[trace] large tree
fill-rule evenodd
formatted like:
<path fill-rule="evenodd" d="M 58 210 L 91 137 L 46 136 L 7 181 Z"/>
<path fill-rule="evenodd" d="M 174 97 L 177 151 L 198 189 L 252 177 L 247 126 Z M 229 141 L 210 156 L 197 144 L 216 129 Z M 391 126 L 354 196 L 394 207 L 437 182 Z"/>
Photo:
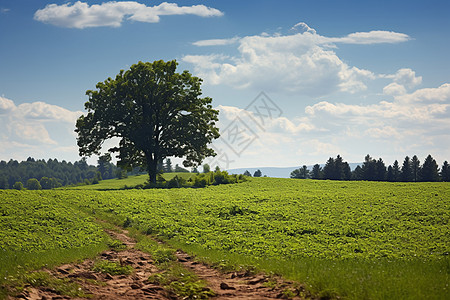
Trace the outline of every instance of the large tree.
<path fill-rule="evenodd" d="M 156 182 L 157 166 L 161 159 L 168 157 L 177 157 L 184 158 L 183 165 L 187 167 L 199 165 L 205 157 L 215 155 L 215 151 L 207 146 L 214 139 L 219 137 L 219 132 L 215 124 L 218 119 L 218 111 L 213 109 L 211 105 L 212 99 L 208 97 L 201 98 L 201 79 L 193 76 L 187 71 L 176 73 L 176 60 L 165 62 L 161 60 L 152 63 L 148 62 L 140 62 L 131 66 L 129 70 L 125 71 L 121 70 L 114 80 L 110 78 L 96 85 L 96 90 L 87 90 L 89 100 L 84 104 L 88 113 L 80 117 L 76 124 L 77 139 L 80 156 L 100 155 L 104 141 L 116 137 L 120 139 L 119 146 L 109 149 L 109 153 L 117 153 L 118 165 L 127 170 L 138 166 L 147 170 L 151 182 Z"/>

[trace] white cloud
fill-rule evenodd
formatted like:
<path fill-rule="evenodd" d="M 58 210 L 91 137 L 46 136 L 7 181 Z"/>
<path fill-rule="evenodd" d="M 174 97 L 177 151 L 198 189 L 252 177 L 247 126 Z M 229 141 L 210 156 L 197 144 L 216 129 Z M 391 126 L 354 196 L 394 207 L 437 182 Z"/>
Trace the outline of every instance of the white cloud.
<path fill-rule="evenodd" d="M 376 138 L 386 139 L 397 138 L 401 138 L 401 136 L 396 128 L 395 128 L 391 126 L 383 126 L 385 127 L 377 128 L 375 127 L 365 130 L 365 134 L 371 137 Z"/>
<path fill-rule="evenodd" d="M 13 158 L 18 159 L 23 159 L 29 156 L 40 157 L 50 155 L 54 157 L 60 157 L 58 150 L 56 150 L 75 145 L 76 140 L 73 134 L 76 119 L 83 113 L 80 111 L 71 111 L 61 107 L 42 102 L 24 103 L 17 105 L 11 100 L 4 97 L 0 97 L 0 128 L 2 128 L 0 135 L 1 140 L 0 159 L 7 159 Z M 75 151 L 71 154 L 76 158 L 78 153 Z"/>
<path fill-rule="evenodd" d="M 386 101 L 381 101 L 376 104 L 364 105 L 356 105 L 340 103 L 332 103 L 325 101 L 306 107 L 305 112 L 313 119 L 323 116 L 321 120 L 325 120 L 333 124 L 335 132 L 340 130 L 335 126 L 339 123 L 342 131 L 349 126 L 356 131 L 360 131 L 360 129 L 366 127 L 365 133 L 374 136 L 378 137 L 385 133 L 389 136 L 409 135 L 409 132 L 415 132 L 420 131 L 423 138 L 435 131 L 439 131 L 450 132 L 450 84 L 444 84 L 437 88 L 430 88 L 420 89 L 409 94 L 403 94 L 394 96 L 394 101 L 390 102 Z"/>
<path fill-rule="evenodd" d="M 395 43 L 407 41 L 409 37 L 405 34 L 385 31 L 373 31 L 365 33 L 361 32 L 338 38 L 321 36 L 312 28 L 302 22 L 295 25 L 292 29 L 296 33 L 285 35 L 277 34 L 272 36 L 264 34 L 239 38 L 195 41 L 194 45 L 201 46 L 226 45 L 238 42 L 239 56 L 230 57 L 218 54 L 204 55 L 187 55 L 183 57 L 183 61 L 193 64 L 196 73 L 204 78 L 210 84 L 223 84 L 238 88 L 252 88 L 269 91 L 281 91 L 295 93 L 301 93 L 312 96 L 321 96 L 337 91 L 352 93 L 363 91 L 367 88 L 366 82 L 378 77 L 371 72 L 349 65 L 341 60 L 333 50 L 337 43 L 368 44 L 383 43 Z"/>
<path fill-rule="evenodd" d="M 3 97 L 0 97 L 0 114 L 5 113 L 7 113 L 15 109 L 15 105 L 13 101 Z"/>
<path fill-rule="evenodd" d="M 393 95 L 393 96 L 405 94 L 406 92 L 406 88 L 402 85 L 399 84 L 395 82 L 393 82 L 383 88 L 383 93 L 387 95 Z"/>
<path fill-rule="evenodd" d="M 344 37 L 338 38 L 327 38 L 326 41 L 334 43 L 357 44 L 366 44 L 366 45 L 370 44 L 391 43 L 396 43 L 405 42 L 411 39 L 407 34 L 400 33 L 389 31 L 372 31 L 368 32 L 360 32 L 352 33 Z"/>
<path fill-rule="evenodd" d="M 124 18 L 134 21 L 152 23 L 156 23 L 160 21 L 160 16 L 167 15 L 184 15 L 189 14 L 204 17 L 223 16 L 222 12 L 214 8 L 207 7 L 203 5 L 183 6 L 178 6 L 177 4 L 164 2 L 156 6 L 149 6 L 133 1 L 106 2 L 101 4 L 90 5 L 84 2 L 77 1 L 73 4 L 68 3 L 60 5 L 56 4 L 49 4 L 44 8 L 36 11 L 34 17 L 35 20 L 61 27 L 76 28 L 100 27 L 102 26 L 117 27 L 121 26 Z"/>
<path fill-rule="evenodd" d="M 313 34 L 316 34 L 316 30 L 310 27 L 305 23 L 304 22 L 300 22 L 296 24 L 291 28 L 291 30 L 301 32 L 303 33 L 306 32 Z"/>
<path fill-rule="evenodd" d="M 239 41 L 240 38 L 238 37 L 233 37 L 235 38 L 223 39 L 219 39 L 201 40 L 193 43 L 193 45 L 198 46 L 221 46 L 233 44 Z"/>
<path fill-rule="evenodd" d="M 73 124 L 75 123 L 77 118 L 83 113 L 79 111 L 71 111 L 61 107 L 54 105 L 49 104 L 42 102 L 35 102 L 33 103 L 25 103 L 21 104 L 17 107 L 20 112 L 24 118 L 40 120 L 45 121 L 62 121 Z"/>
<path fill-rule="evenodd" d="M 270 118 L 266 116 L 264 120 L 264 131 L 273 133 L 296 134 L 307 132 L 318 131 L 320 130 L 310 123 L 308 119 L 302 118 L 291 120 L 282 116 Z M 231 106 L 226 106 L 220 105 L 216 108 L 220 111 L 220 124 L 222 129 L 226 127 L 230 123 L 237 117 L 238 117 L 245 123 L 256 131 L 260 130 L 254 120 L 259 120 L 259 118 L 251 111 Z"/>

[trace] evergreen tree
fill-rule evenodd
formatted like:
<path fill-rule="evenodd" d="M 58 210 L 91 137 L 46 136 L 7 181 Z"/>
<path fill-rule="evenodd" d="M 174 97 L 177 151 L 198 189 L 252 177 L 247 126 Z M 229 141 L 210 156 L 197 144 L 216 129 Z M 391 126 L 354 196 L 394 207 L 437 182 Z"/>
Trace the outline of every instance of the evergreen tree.
<path fill-rule="evenodd" d="M 243 175 L 247 176 L 252 177 L 251 173 L 247 170 L 246 170 Z"/>
<path fill-rule="evenodd" d="M 411 160 L 411 167 L 412 177 L 412 181 L 416 182 L 419 181 L 420 166 L 420 162 L 417 156 L 415 155 L 414 155 Z"/>
<path fill-rule="evenodd" d="M 319 164 L 315 164 L 313 167 L 311 174 L 311 178 L 314 179 L 321 179 L 322 177 L 322 169 Z"/>
<path fill-rule="evenodd" d="M 386 180 L 389 182 L 394 182 L 393 168 L 390 164 L 387 169 Z"/>
<path fill-rule="evenodd" d="M 261 177 L 262 176 L 262 172 L 258 169 L 259 170 L 255 171 L 253 177 Z"/>
<path fill-rule="evenodd" d="M 439 181 L 439 170 L 438 166 L 436 162 L 432 157 L 431 155 L 428 155 L 423 164 L 421 171 L 421 180 L 425 182 L 432 182 Z"/>
<path fill-rule="evenodd" d="M 375 166 L 375 180 L 380 181 L 384 181 L 386 178 L 386 167 L 382 159 L 380 158 L 376 161 Z"/>
<path fill-rule="evenodd" d="M 334 179 L 335 169 L 335 162 L 333 158 L 331 156 L 327 161 L 323 169 L 323 178 L 326 179 L 331 180 L 329 179 Z"/>
<path fill-rule="evenodd" d="M 348 163 L 346 162 L 344 162 L 342 166 L 342 180 L 351 180 L 352 174 L 351 169 Z"/>
<path fill-rule="evenodd" d="M 344 174 L 343 165 L 344 163 L 342 157 L 339 155 L 338 154 L 335 160 L 334 166 L 333 179 L 336 180 L 343 180 L 343 172 Z"/>
<path fill-rule="evenodd" d="M 168 173 L 173 172 L 172 165 L 170 158 L 167 158 L 165 162 L 163 170 L 164 170 L 164 173 Z"/>
<path fill-rule="evenodd" d="M 376 160 L 372 159 L 372 158 L 368 153 L 365 158 L 365 160 L 362 166 L 363 180 L 368 180 L 373 181 L 371 180 L 376 180 Z"/>
<path fill-rule="evenodd" d="M 393 176 L 392 178 L 394 182 L 400 181 L 401 172 L 398 161 L 396 160 L 395 160 L 392 167 L 392 172 Z"/>
<path fill-rule="evenodd" d="M 444 162 L 441 169 L 441 180 L 445 182 L 450 182 L 450 167 L 447 161 L 444 161 Z"/>
<path fill-rule="evenodd" d="M 353 171 L 352 174 L 351 179 L 354 180 L 363 180 L 364 176 L 362 167 L 358 165 Z"/>
<path fill-rule="evenodd" d="M 407 156 L 406 156 L 403 163 L 401 170 L 401 180 L 404 182 L 408 182 L 412 181 L 413 177 L 411 163 L 410 158 Z"/>

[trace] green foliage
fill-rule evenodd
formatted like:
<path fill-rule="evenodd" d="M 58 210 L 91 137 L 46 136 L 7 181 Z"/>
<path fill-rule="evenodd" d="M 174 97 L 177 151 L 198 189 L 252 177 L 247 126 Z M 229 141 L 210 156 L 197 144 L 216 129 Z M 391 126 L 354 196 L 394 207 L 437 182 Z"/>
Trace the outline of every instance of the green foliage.
<path fill-rule="evenodd" d="M 18 190 L 23 190 L 24 188 L 23 184 L 21 183 L 23 182 L 18 181 L 20 182 L 15 182 L 13 186 L 13 189 Z"/>
<path fill-rule="evenodd" d="M 206 284 L 196 276 L 196 274 L 180 265 L 173 263 L 168 266 L 163 272 L 154 274 L 147 279 L 151 283 L 162 285 L 167 290 L 174 295 L 183 299 L 208 299 L 210 297 L 215 295 L 210 289 L 206 288 Z"/>
<path fill-rule="evenodd" d="M 97 180 L 114 178 L 116 166 L 108 162 L 98 166 L 102 168 L 104 173 L 99 177 L 97 174 L 97 168 L 93 166 L 89 166 L 86 161 L 83 159 L 74 163 L 49 159 L 48 161 L 42 160 L 36 160 L 30 157 L 25 161 L 19 162 L 11 159 L 10 162 L 0 161 L 0 189 L 13 188 L 14 182 L 21 182 L 26 184 L 29 179 L 34 178 L 38 180 L 43 189 L 49 189 L 81 183 L 86 179 L 91 180 L 97 177 Z"/>
<path fill-rule="evenodd" d="M 115 79 L 110 78 L 96 85 L 96 90 L 88 90 L 89 101 L 84 104 L 88 113 L 78 119 L 76 125 L 77 139 L 80 155 L 86 155 L 99 154 L 105 140 L 115 137 L 120 139 L 119 146 L 108 149 L 110 153 L 118 152 L 118 165 L 127 170 L 139 167 L 148 171 L 151 183 L 156 183 L 156 176 L 161 160 L 167 157 L 175 157 L 184 158 L 183 165 L 188 167 L 200 164 L 204 158 L 215 154 L 214 150 L 206 146 L 220 135 L 215 123 L 218 119 L 218 111 L 213 109 L 211 104 L 212 99 L 208 97 L 201 98 L 201 79 L 192 75 L 187 71 L 176 73 L 177 62 L 175 60 L 166 62 L 161 60 L 152 62 L 140 62 L 131 66 L 127 71 L 121 70 Z"/>
<path fill-rule="evenodd" d="M 291 172 L 290 177 L 291 178 L 303 179 L 307 179 L 310 178 L 310 174 L 309 170 L 308 170 L 306 165 L 305 165 L 301 168 L 297 169 Z"/>
<path fill-rule="evenodd" d="M 9 250 L 29 252 L 35 252 L 52 249 L 82 247 L 91 244 L 103 243 L 104 235 L 100 227 L 91 221 L 93 220 L 66 203 L 64 194 L 52 193 L 52 191 L 22 191 L 2 190 L 0 193 L 0 230 L 0 251 L 5 250 Z"/>
<path fill-rule="evenodd" d="M 117 251 L 121 251 L 126 249 L 126 245 L 121 242 L 122 241 L 116 240 L 112 240 L 107 243 L 107 244 L 109 248 L 114 250 Z"/>
<path fill-rule="evenodd" d="M 95 263 L 93 267 L 93 271 L 113 275 L 127 275 L 132 273 L 133 272 L 133 268 L 131 266 L 127 265 L 123 265 L 119 262 L 104 260 L 100 260 Z"/>
<path fill-rule="evenodd" d="M 36 178 L 30 178 L 29 180 L 28 178 L 26 185 L 27 189 L 32 190 L 38 190 L 42 189 L 42 188 L 39 182 Z"/>
<path fill-rule="evenodd" d="M 445 283 L 448 279 L 448 258 L 450 207 L 450 186 L 446 183 L 399 183 L 308 180 L 300 182 L 296 180 L 267 178 L 256 178 L 238 185 L 225 185 L 211 186 L 206 189 L 179 189 L 143 191 L 116 191 L 87 196 L 92 200 L 70 199 L 97 211 L 101 210 L 113 215 L 132 218 L 134 227 L 166 239 L 180 247 L 208 256 L 217 252 L 216 261 L 231 261 L 242 255 L 242 261 L 309 283 L 319 291 L 336 291 L 351 298 L 371 298 L 370 295 L 379 295 L 380 291 L 397 295 L 400 290 L 408 299 L 426 293 L 430 298 L 437 298 L 445 293 Z M 203 179 L 211 181 L 211 174 L 203 174 Z M 356 289 L 354 282 L 361 282 Z"/>
<path fill-rule="evenodd" d="M 84 292 L 79 284 L 72 282 L 67 279 L 59 279 L 54 277 L 48 273 L 44 271 L 39 271 L 35 272 L 26 272 L 15 278 L 7 284 L 11 284 L 7 288 L 11 294 L 19 293 L 27 285 L 35 287 L 44 287 L 49 290 L 57 294 L 66 296 L 75 297 L 89 297 L 89 295 Z"/>
<path fill-rule="evenodd" d="M 255 178 L 240 184 L 210 186 L 205 189 L 169 189 L 113 191 L 68 190 L 0 192 L 0 247 L 32 249 L 44 249 L 46 245 L 74 247 L 69 243 L 58 244 L 59 240 L 69 239 L 74 235 L 83 244 L 89 243 L 88 236 L 95 243 L 96 230 L 89 233 L 90 220 L 73 210 L 74 205 L 100 216 L 106 215 L 116 219 L 121 224 L 128 218 L 130 226 L 167 240 L 177 248 L 186 249 L 227 266 L 240 262 L 256 265 L 262 269 L 275 272 L 308 284 L 312 290 L 325 296 L 337 294 L 348 299 L 444 299 L 448 294 L 449 238 L 450 204 L 450 185 L 446 183 L 403 183 L 276 179 L 272 178 Z M 137 243 L 157 254 L 154 244 Z M 202 174 L 209 183 L 214 182 L 215 174 Z M 160 250 L 163 263 L 169 251 Z"/>

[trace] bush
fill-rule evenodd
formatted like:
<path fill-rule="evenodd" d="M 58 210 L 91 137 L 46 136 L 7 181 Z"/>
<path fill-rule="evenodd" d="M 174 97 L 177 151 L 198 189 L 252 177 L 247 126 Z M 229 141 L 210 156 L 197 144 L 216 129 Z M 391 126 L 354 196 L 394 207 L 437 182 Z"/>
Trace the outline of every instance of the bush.
<path fill-rule="evenodd" d="M 26 185 L 28 190 L 41 190 L 42 188 L 39 182 L 36 178 L 29 178 Z"/>
<path fill-rule="evenodd" d="M 23 190 L 24 188 L 23 183 L 19 181 L 20 182 L 15 182 L 13 186 L 13 189 L 19 190 Z"/>

